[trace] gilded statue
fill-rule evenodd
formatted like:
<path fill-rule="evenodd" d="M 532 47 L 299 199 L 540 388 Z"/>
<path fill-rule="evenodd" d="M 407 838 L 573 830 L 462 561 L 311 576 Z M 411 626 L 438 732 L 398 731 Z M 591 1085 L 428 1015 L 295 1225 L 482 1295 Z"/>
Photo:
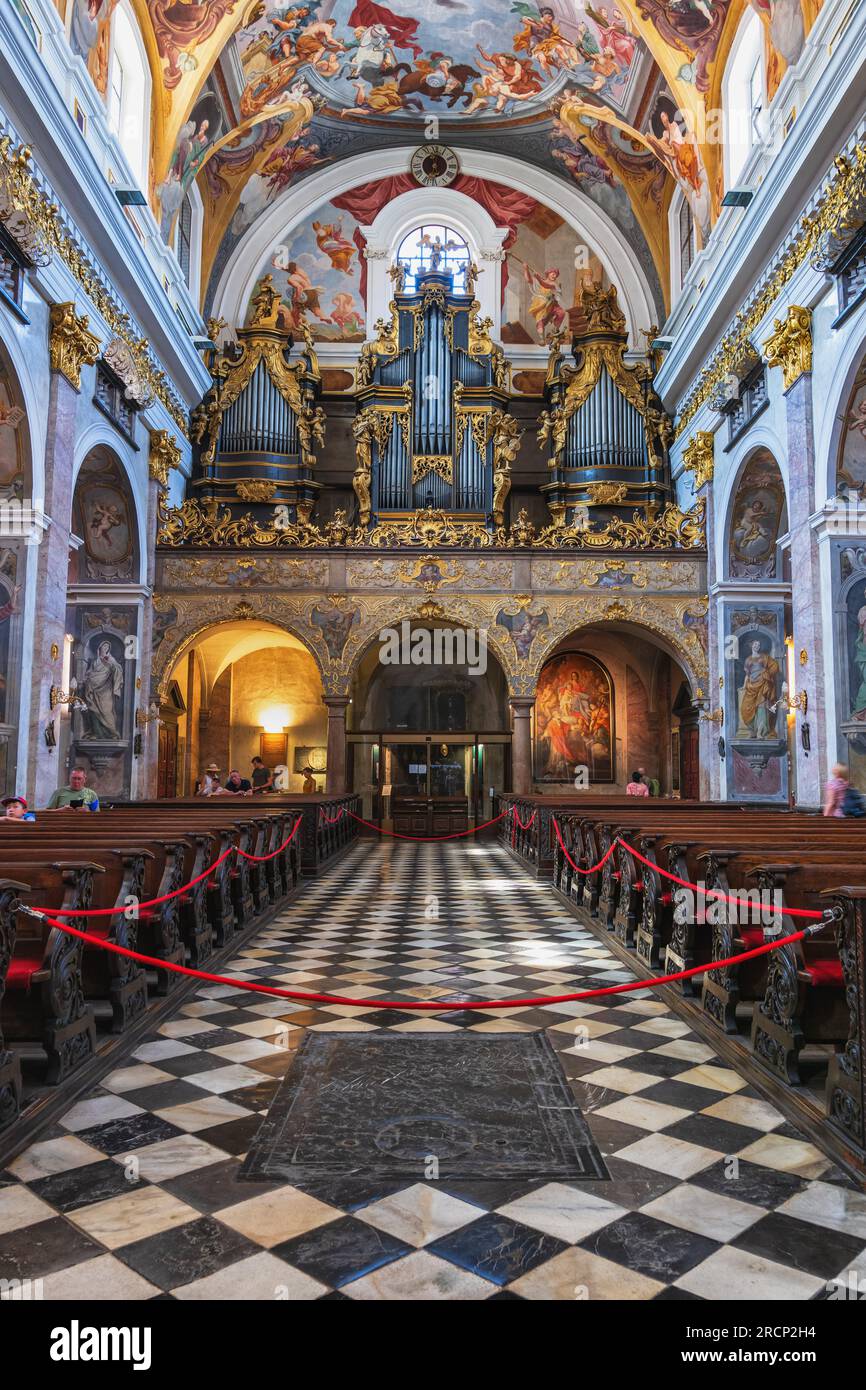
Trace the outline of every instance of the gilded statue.
<path fill-rule="evenodd" d="M 373 441 L 376 437 L 376 426 L 375 411 L 367 410 L 360 413 L 353 422 L 352 431 L 356 446 L 356 466 L 353 476 L 353 486 L 358 504 L 360 526 L 365 527 L 369 524 L 371 516 L 372 458 Z"/>
<path fill-rule="evenodd" d="M 494 526 L 499 527 L 504 526 L 504 510 L 506 501 L 511 489 L 511 470 L 517 458 L 523 433 L 514 417 L 503 411 L 493 411 L 490 421 L 490 435 L 493 446 L 493 504 L 492 509 Z"/>

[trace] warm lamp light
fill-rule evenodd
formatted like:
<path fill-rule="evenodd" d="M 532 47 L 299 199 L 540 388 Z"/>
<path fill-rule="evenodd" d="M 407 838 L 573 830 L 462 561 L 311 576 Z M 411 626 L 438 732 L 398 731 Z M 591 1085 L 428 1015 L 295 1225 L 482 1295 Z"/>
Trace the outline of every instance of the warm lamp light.
<path fill-rule="evenodd" d="M 260 712 L 259 721 L 265 733 L 281 733 L 291 721 L 291 712 L 288 706 L 282 705 L 263 708 Z"/>

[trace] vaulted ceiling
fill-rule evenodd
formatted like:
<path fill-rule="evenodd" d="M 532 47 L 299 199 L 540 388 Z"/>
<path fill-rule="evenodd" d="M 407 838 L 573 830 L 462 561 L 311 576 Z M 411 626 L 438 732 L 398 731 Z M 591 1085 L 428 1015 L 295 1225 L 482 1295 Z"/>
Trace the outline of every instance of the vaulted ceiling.
<path fill-rule="evenodd" d="M 210 275 L 270 202 L 315 169 L 373 149 L 398 146 L 410 147 L 433 138 L 453 147 L 468 161 L 473 150 L 492 150 L 543 167 L 611 207 L 610 188 L 622 193 L 667 292 L 667 208 L 677 183 L 688 197 L 701 237 L 708 235 L 722 198 L 722 148 L 712 114 L 721 104 L 721 77 L 736 29 L 749 6 L 761 16 L 767 36 L 767 83 L 771 93 L 785 69 L 782 21 L 805 33 L 822 0 L 551 0 L 357 0 L 131 0 L 146 41 L 154 82 L 150 198 L 168 236 L 187 190 L 196 181 L 205 207 L 202 296 Z M 118 0 L 68 0 L 98 10 L 105 19 Z M 99 55 L 94 49 L 87 59 L 99 85 Z"/>

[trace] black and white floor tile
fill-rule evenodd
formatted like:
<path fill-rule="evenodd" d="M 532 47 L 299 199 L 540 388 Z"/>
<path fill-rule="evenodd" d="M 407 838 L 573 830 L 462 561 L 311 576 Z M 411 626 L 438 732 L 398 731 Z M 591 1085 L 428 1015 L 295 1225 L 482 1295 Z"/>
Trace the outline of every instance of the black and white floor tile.
<path fill-rule="evenodd" d="M 289 1003 L 244 992 L 230 984 L 205 987 L 0 1175 L 0 1277 L 38 1280 L 45 1299 L 491 1299 L 824 1299 L 866 1275 L 866 1196 L 647 990 L 584 1003 L 518 1008 L 506 1001 L 625 981 L 631 974 L 559 900 L 493 844 L 407 845 L 364 841 L 241 950 L 225 972 L 229 977 L 374 1001 L 360 1006 Z M 355 1032 L 376 1028 L 430 1032 L 547 1030 L 610 1172 L 610 1182 L 395 1184 L 330 1179 L 304 1186 L 238 1181 L 237 1172 L 306 1029 Z M 377 1008 L 375 1000 L 457 999 L 505 1001 L 502 1008 L 418 1014 Z"/>

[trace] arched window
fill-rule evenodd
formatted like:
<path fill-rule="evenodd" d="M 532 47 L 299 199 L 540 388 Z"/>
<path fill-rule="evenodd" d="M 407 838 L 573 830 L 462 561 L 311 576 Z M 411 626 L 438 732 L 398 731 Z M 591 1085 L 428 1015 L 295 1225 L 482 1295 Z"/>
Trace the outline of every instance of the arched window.
<path fill-rule="evenodd" d="M 676 190 L 670 205 L 669 218 L 669 228 L 671 259 L 671 285 L 672 297 L 675 301 L 682 290 L 695 256 L 695 225 L 691 206 L 681 190 Z"/>
<path fill-rule="evenodd" d="M 464 238 L 450 227 L 439 224 L 424 224 L 403 237 L 397 252 L 397 260 L 406 269 L 405 288 L 409 292 L 416 288 L 418 276 L 428 271 L 437 270 L 452 274 L 454 289 L 459 292 L 465 290 L 465 275 L 471 259 L 469 248 Z"/>
<path fill-rule="evenodd" d="M 142 189 L 147 189 L 151 111 L 151 77 L 146 53 L 138 26 L 126 0 L 122 0 L 114 14 L 107 94 L 109 125 L 119 141 L 133 173 Z"/>
<path fill-rule="evenodd" d="M 725 146 L 725 166 L 726 184 L 728 188 L 735 186 L 740 175 L 759 136 L 758 119 L 765 106 L 764 43 L 761 21 L 755 11 L 751 10 L 741 24 L 732 47 L 724 78 Z"/>
<path fill-rule="evenodd" d="M 203 204 L 197 187 L 194 182 L 189 188 L 181 206 L 175 225 L 173 247 L 186 284 L 193 299 L 197 300 L 200 287 L 201 242 L 203 215 Z"/>

